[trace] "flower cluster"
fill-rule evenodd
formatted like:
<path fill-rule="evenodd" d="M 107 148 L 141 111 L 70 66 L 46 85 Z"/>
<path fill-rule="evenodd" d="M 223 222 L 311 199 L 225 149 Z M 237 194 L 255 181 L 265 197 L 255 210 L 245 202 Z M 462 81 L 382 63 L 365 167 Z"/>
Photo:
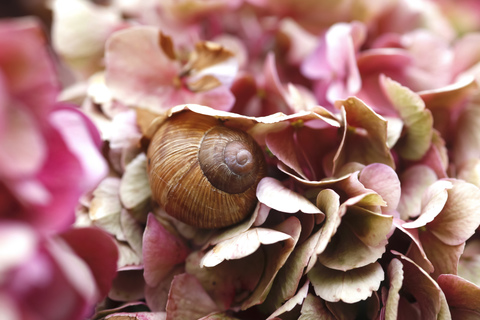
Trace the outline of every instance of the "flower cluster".
<path fill-rule="evenodd" d="M 122 1 L 52 0 L 51 49 L 59 60 L 53 62 L 39 27 L 30 20 L 9 21 L 0 25 L 0 182 L 2 209 L 0 216 L 0 260 L 0 305 L 8 305 L 13 319 L 24 319 L 35 313 L 48 320 L 88 316 L 95 319 L 463 319 L 480 317 L 480 139 L 480 9 L 477 1 L 427 0 L 341 0 L 337 1 L 247 0 L 180 0 Z M 217 119 L 227 126 L 249 133 L 262 148 L 268 169 L 256 188 L 257 205 L 251 216 L 235 225 L 219 229 L 201 229 L 176 220 L 152 199 L 146 150 L 156 128 L 179 113 Z M 62 66 L 63 76 L 58 80 L 53 65 Z"/>
<path fill-rule="evenodd" d="M 101 140 L 97 130 L 89 118 L 75 106 L 57 101 L 60 89 L 52 57 L 47 46 L 46 35 L 37 20 L 29 18 L 0 21 L 0 206 L 0 308 L 4 319 L 81 319 L 92 314 L 92 306 L 106 297 L 116 272 L 117 250 L 112 237 L 104 231 L 97 228 L 69 228 L 75 222 L 75 209 L 81 196 L 96 186 L 108 172 L 107 164 L 99 150 Z"/>

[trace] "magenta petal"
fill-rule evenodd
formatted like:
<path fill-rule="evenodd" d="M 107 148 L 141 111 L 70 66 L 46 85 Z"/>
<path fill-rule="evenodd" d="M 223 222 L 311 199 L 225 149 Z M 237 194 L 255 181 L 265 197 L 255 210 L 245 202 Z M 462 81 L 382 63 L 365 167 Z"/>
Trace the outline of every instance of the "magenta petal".
<path fill-rule="evenodd" d="M 118 255 L 117 247 L 112 237 L 102 230 L 94 228 L 83 228 L 79 229 L 72 229 L 61 234 L 61 236 L 75 252 L 80 257 L 87 263 L 95 278 L 101 297 L 106 296 L 112 284 L 113 279 L 116 275 Z"/>
<path fill-rule="evenodd" d="M 80 163 L 83 172 L 80 186 L 86 191 L 93 189 L 106 175 L 108 171 L 107 163 L 100 152 L 100 139 L 99 134 L 89 118 L 78 110 L 71 107 L 64 106 L 56 109 L 50 116 L 50 121 L 62 136 L 70 152 L 75 155 Z"/>
<path fill-rule="evenodd" d="M 180 238 L 167 231 L 152 213 L 148 215 L 146 228 L 144 234 L 143 243 L 144 277 L 146 282 L 149 286 L 154 287 L 178 264 L 184 262 L 190 251 Z"/>

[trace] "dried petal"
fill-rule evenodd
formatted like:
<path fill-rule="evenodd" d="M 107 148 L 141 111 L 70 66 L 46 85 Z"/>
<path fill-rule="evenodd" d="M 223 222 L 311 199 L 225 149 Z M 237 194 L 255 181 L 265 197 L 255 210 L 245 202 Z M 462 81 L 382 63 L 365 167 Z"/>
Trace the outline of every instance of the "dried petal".
<path fill-rule="evenodd" d="M 269 207 L 281 212 L 294 213 L 301 211 L 305 213 L 322 214 L 322 212 L 314 205 L 310 201 L 299 194 L 283 186 L 281 182 L 273 178 L 265 177 L 259 183 L 257 187 L 257 199 Z"/>
<path fill-rule="evenodd" d="M 402 157 L 409 160 L 418 160 L 423 157 L 429 148 L 432 139 L 433 119 L 431 112 L 425 108 L 425 104 L 419 96 L 409 89 L 386 77 L 382 77 L 381 80 L 382 87 L 393 106 L 397 111 L 404 122 L 404 131 L 405 135 L 396 143 L 396 148 Z"/>
<path fill-rule="evenodd" d="M 166 307 L 167 315 L 166 319 L 177 320 L 198 319 L 214 311 L 219 311 L 218 308 L 214 302 L 202 287 L 200 283 L 194 276 L 185 273 L 180 275 L 175 276 L 172 282 Z"/>
<path fill-rule="evenodd" d="M 384 278 L 384 273 L 380 264 L 376 263 L 370 264 L 363 267 L 346 271 L 342 271 L 330 269 L 324 266 L 320 263 L 317 263 L 312 270 L 308 273 L 308 277 L 314 288 L 316 294 L 324 300 L 332 302 L 343 301 L 347 303 L 354 303 L 368 298 L 374 291 L 378 290 L 381 282 Z"/>
<path fill-rule="evenodd" d="M 145 281 L 149 286 L 154 287 L 178 264 L 184 262 L 190 250 L 185 245 L 182 240 L 166 230 L 158 220 L 151 214 L 149 214 L 143 240 L 143 258 L 145 271 L 144 273 Z"/>

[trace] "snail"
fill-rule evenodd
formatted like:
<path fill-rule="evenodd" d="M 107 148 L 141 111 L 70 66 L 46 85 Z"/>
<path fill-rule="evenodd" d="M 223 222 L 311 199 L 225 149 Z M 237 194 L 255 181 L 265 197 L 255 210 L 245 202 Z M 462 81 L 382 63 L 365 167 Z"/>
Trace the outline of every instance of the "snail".
<path fill-rule="evenodd" d="M 153 135 L 147 150 L 147 169 L 153 198 L 168 214 L 185 223 L 200 228 L 219 228 L 229 226 L 239 222 L 251 214 L 256 206 L 256 188 L 258 183 L 266 174 L 266 166 L 263 152 L 254 139 L 246 132 L 225 126 L 221 121 L 215 118 L 191 112 L 180 112 L 173 115 L 164 122 Z"/>

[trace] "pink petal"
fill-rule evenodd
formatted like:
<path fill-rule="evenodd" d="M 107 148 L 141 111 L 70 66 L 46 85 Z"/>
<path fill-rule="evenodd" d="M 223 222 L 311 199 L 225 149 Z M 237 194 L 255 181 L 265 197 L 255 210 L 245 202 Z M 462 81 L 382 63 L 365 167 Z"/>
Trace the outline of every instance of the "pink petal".
<path fill-rule="evenodd" d="M 419 217 L 414 221 L 403 224 L 403 227 L 407 229 L 412 228 L 418 228 L 424 226 L 428 223 L 432 222 L 440 213 L 444 208 L 449 196 L 447 191 L 453 187 L 451 182 L 446 180 L 439 180 L 427 188 L 422 197 L 422 211 Z"/>
<path fill-rule="evenodd" d="M 397 211 L 399 211 L 403 220 L 407 220 L 410 218 L 418 216 L 421 211 L 421 205 L 422 195 L 427 188 L 437 180 L 437 177 L 434 171 L 425 165 L 417 165 L 409 168 L 400 174 L 401 187 L 401 196 Z"/>
<path fill-rule="evenodd" d="M 143 240 L 143 258 L 145 271 L 144 274 L 145 280 L 148 285 L 154 287 L 178 264 L 184 261 L 189 253 L 189 250 L 180 238 L 167 231 L 155 217 L 153 214 L 149 214 Z"/>
<path fill-rule="evenodd" d="M 155 110 L 160 110 L 172 107 L 169 103 L 175 93 L 174 80 L 180 72 L 180 64 L 176 61 L 172 61 L 162 48 L 159 42 L 160 38 L 160 31 L 154 27 L 140 26 L 126 29 L 115 33 L 108 40 L 106 46 L 106 83 L 113 96 L 126 104 L 146 107 Z"/>
<path fill-rule="evenodd" d="M 47 41 L 40 23 L 37 19 L 29 17 L 15 20 L 6 20 L 0 23 L 0 46 L 2 49 L 0 53 L 0 68 L 8 84 L 10 96 L 30 109 L 29 112 L 38 119 L 42 119 L 52 108 L 55 102 L 59 88 L 54 67 L 47 46 Z"/>
<path fill-rule="evenodd" d="M 459 180 L 450 180 L 453 186 L 448 192 L 448 199 L 442 211 L 437 218 L 428 225 L 428 230 L 446 244 L 454 246 L 461 244 L 471 237 L 480 224 L 480 214 L 473 214 L 480 211 L 480 204 L 477 199 L 480 199 L 480 189 L 472 184 Z"/>
<path fill-rule="evenodd" d="M 394 219 L 394 226 L 399 230 L 405 234 L 410 238 L 412 242 L 411 242 L 407 252 L 406 256 L 417 264 L 421 268 L 431 274 L 434 270 L 433 264 L 428 259 L 419 237 L 419 229 L 404 229 L 402 226 L 405 222 L 399 219 Z"/>
<path fill-rule="evenodd" d="M 83 171 L 82 178 L 81 188 L 87 191 L 93 189 L 106 175 L 108 171 L 107 164 L 99 149 L 100 145 L 100 139 L 99 134 L 89 118 L 79 111 L 71 107 L 60 107 L 50 114 L 50 121 L 60 134 L 67 145 L 69 150 L 79 161 Z"/>
<path fill-rule="evenodd" d="M 365 167 L 360 173 L 359 181 L 366 187 L 375 191 L 382 196 L 382 199 L 387 202 L 387 207 L 382 209 L 383 212 L 389 212 L 395 210 L 399 204 L 401 191 L 400 188 L 400 182 L 396 173 L 391 167 L 383 164 L 372 164 Z"/>
<path fill-rule="evenodd" d="M 185 274 L 178 275 L 173 279 L 170 290 L 166 310 L 168 319 L 198 319 L 210 313 L 218 310 L 217 306 L 203 288 L 198 280 L 194 276 L 184 273 Z"/>
<path fill-rule="evenodd" d="M 181 103 L 195 103 L 208 106 L 218 110 L 226 111 L 230 111 L 233 107 L 235 102 L 235 98 L 233 94 L 228 87 L 224 86 L 220 86 L 218 87 L 207 91 L 195 93 L 190 101 L 188 99 L 184 99 Z"/>
<path fill-rule="evenodd" d="M 47 142 L 43 136 L 41 128 L 41 124 L 32 112 L 23 105 L 19 104 L 15 105 L 13 102 L 5 106 L 4 112 L 2 112 L 3 120 L 2 118 L 3 125 L 0 129 L 0 150 L 3 150 L 0 154 L 0 173 L 2 177 L 14 179 L 22 178 L 36 174 L 43 164 L 47 156 Z"/>
<path fill-rule="evenodd" d="M 93 228 L 85 228 L 81 229 L 74 229 L 64 232 L 61 236 L 82 260 L 87 263 L 94 277 L 100 292 L 101 297 L 106 296 L 111 286 L 113 280 L 116 275 L 118 255 L 117 248 L 111 236 L 102 230 Z"/>
<path fill-rule="evenodd" d="M 480 316 L 480 302 L 478 298 L 480 294 L 480 288 L 476 285 L 458 276 L 449 274 L 443 274 L 438 277 L 438 283 L 444 292 L 447 299 L 450 310 L 454 319 L 474 319 Z"/>

